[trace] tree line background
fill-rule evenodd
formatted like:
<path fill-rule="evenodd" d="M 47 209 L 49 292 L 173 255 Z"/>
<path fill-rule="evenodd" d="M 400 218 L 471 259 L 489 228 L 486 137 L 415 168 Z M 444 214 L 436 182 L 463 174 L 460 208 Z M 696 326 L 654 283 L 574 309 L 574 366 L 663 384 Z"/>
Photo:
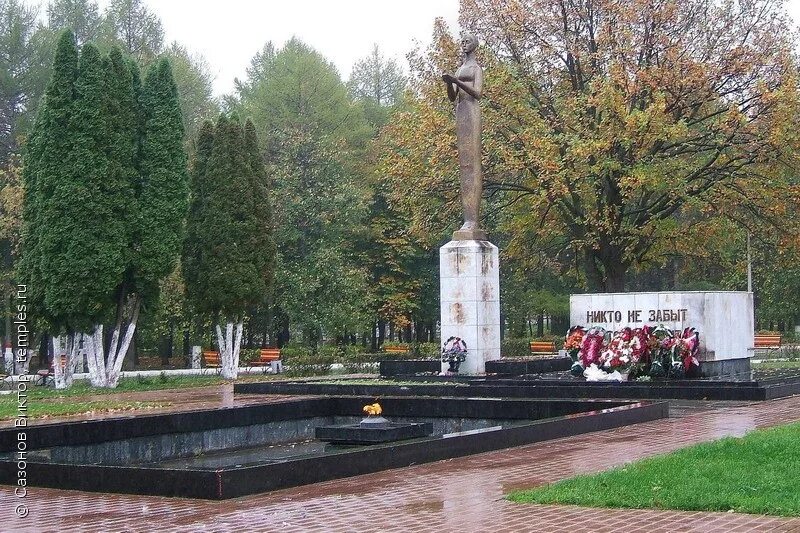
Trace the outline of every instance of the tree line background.
<path fill-rule="evenodd" d="M 751 236 L 758 324 L 760 328 L 790 330 L 800 317 L 800 265 L 798 258 L 797 95 L 796 34 L 780 4 L 761 2 L 738 4 L 691 0 L 648 3 L 603 0 L 577 4 L 531 1 L 461 0 L 461 24 L 486 41 L 480 52 L 487 82 L 484 110 L 485 225 L 501 250 L 501 303 L 506 337 L 560 335 L 567 329 L 568 293 L 581 291 L 746 289 L 746 237 Z M 79 45 L 93 41 L 104 55 L 117 45 L 145 71 L 160 57 L 170 62 L 183 120 L 183 146 L 189 160 L 195 162 L 202 122 L 224 113 L 252 119 L 266 176 L 275 249 L 273 290 L 252 304 L 244 319 L 243 345 L 353 343 L 374 351 L 387 341 L 435 342 L 438 316 L 438 248 L 460 222 L 452 113 L 438 76 L 455 70 L 461 60 L 456 41 L 441 21 L 434 21 L 431 45 L 410 51 L 408 74 L 375 46 L 344 79 L 323 54 L 295 38 L 278 47 L 269 41 L 254 57 L 232 94 L 214 99 L 209 65 L 179 43 L 167 44 L 161 22 L 140 0 L 113 0 L 103 13 L 91 0 L 52 0 L 43 14 L 17 0 L 0 0 L 0 245 L 6 340 L 16 288 L 23 200 L 22 156 L 51 73 L 58 33 L 71 28 Z M 184 273 L 177 266 L 160 284 L 157 300 L 143 306 L 133 345 L 133 355 L 187 356 L 191 344 L 213 345 L 212 317 L 188 292 Z M 235 194 L 222 199 L 234 206 Z"/>

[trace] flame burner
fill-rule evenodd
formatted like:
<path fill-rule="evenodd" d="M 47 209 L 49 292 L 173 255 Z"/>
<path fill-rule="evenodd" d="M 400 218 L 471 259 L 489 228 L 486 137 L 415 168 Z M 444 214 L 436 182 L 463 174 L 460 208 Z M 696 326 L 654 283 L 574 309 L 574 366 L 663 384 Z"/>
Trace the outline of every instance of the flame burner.
<path fill-rule="evenodd" d="M 383 411 L 378 402 L 370 405 L 364 405 L 363 412 L 369 415 L 358 424 L 326 426 L 315 427 L 315 439 L 337 445 L 369 445 L 430 436 L 433 432 L 433 427 L 431 423 L 392 423 L 381 415 Z"/>

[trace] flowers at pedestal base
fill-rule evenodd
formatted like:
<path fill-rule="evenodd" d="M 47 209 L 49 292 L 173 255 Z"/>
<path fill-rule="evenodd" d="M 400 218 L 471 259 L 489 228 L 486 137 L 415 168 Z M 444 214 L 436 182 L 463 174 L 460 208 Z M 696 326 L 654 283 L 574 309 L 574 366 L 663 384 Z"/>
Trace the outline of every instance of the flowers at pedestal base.
<path fill-rule="evenodd" d="M 697 357 L 699 346 L 699 334 L 695 328 L 686 328 L 682 331 L 673 331 L 661 325 L 655 327 L 647 325 L 640 328 L 627 327 L 615 332 L 610 332 L 600 327 L 594 327 L 587 329 L 582 326 L 573 326 L 565 337 L 564 348 L 574 360 L 570 372 L 576 376 L 584 376 L 590 381 L 624 380 L 642 376 L 680 378 L 698 376 L 700 366 Z"/>
<path fill-rule="evenodd" d="M 461 363 L 465 360 L 468 353 L 466 343 L 459 337 L 452 336 L 446 340 L 443 346 L 441 358 L 442 362 L 447 362 L 449 366 L 447 373 L 450 374 L 457 374 Z"/>

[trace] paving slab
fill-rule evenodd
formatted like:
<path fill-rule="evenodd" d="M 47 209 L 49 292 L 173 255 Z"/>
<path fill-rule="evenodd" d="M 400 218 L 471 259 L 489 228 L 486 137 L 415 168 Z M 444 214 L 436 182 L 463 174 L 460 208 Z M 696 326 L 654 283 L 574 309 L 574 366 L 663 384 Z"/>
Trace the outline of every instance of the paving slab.
<path fill-rule="evenodd" d="M 0 490 L 0 507 L 5 513 L 0 530 L 25 532 L 62 531 L 108 532 L 113 531 L 304 531 L 355 532 L 391 531 L 404 532 L 601 532 L 612 531 L 673 532 L 800 531 L 800 518 L 780 518 L 731 513 L 596 509 L 567 506 L 517 504 L 505 501 L 502 496 L 512 490 L 537 486 L 578 474 L 594 472 L 622 463 L 727 436 L 740 436 L 756 428 L 778 425 L 800 420 L 800 395 L 788 398 L 755 403 L 726 404 L 722 402 L 684 403 L 677 417 L 499 451 L 328 482 L 219 502 L 144 496 L 87 493 L 31 487 L 26 498 L 16 498 L 9 486 Z M 20 503 L 27 505 L 30 514 L 24 519 L 14 517 L 14 507 Z M 599 456 L 609 459 L 601 463 L 595 459 Z"/>

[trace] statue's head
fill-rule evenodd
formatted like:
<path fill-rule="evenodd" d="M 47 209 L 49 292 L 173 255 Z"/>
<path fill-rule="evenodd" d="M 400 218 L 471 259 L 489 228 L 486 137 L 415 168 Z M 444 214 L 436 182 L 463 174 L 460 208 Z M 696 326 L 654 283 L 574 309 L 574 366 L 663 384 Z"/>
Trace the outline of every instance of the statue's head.
<path fill-rule="evenodd" d="M 462 50 L 466 55 L 472 52 L 478 47 L 478 39 L 474 34 L 470 33 L 463 33 L 461 39 L 461 46 Z"/>

